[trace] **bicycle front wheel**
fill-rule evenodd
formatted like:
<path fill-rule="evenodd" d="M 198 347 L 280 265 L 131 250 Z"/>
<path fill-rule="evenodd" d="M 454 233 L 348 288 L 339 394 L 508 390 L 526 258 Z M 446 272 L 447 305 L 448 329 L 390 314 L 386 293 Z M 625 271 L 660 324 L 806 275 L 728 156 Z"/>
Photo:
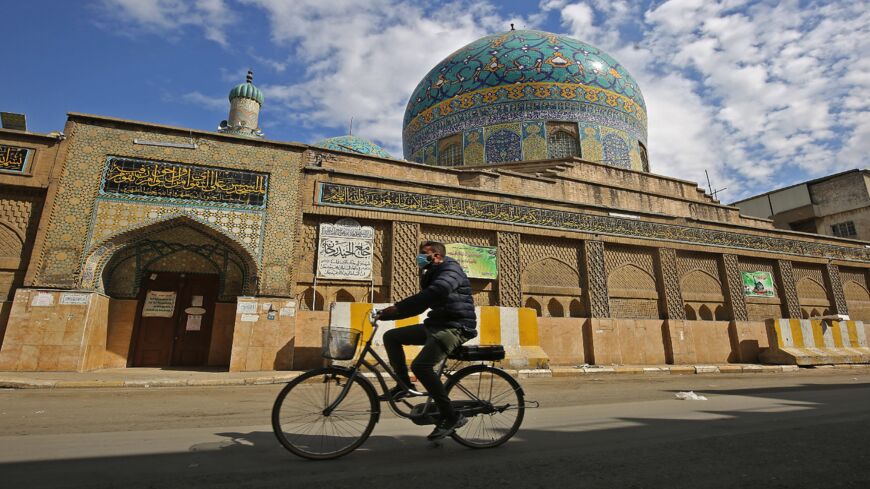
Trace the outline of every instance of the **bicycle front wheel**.
<path fill-rule="evenodd" d="M 358 448 L 371 434 L 379 414 L 379 405 L 371 384 L 358 377 L 351 379 L 350 372 L 343 369 L 328 367 L 306 372 L 287 384 L 278 395 L 273 407 L 272 416 L 273 431 L 281 444 L 289 451 L 301 457 L 317 460 L 338 458 Z M 330 413 L 326 411 L 344 392 L 344 397 Z"/>
<path fill-rule="evenodd" d="M 524 416 L 524 394 L 519 383 L 503 370 L 486 365 L 474 365 L 462 369 L 452 376 L 445 385 L 447 393 L 459 412 L 463 412 L 468 418 L 468 423 L 451 435 L 453 439 L 463 445 L 473 448 L 490 448 L 498 446 L 506 442 L 518 431 Z"/>

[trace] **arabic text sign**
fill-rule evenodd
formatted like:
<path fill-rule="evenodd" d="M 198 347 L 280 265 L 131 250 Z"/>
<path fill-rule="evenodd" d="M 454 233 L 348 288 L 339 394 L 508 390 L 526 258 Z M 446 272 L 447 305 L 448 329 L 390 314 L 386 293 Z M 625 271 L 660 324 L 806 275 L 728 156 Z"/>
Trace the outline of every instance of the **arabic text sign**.
<path fill-rule="evenodd" d="M 372 272 L 372 261 L 374 229 L 370 227 L 344 226 L 323 223 L 320 227 L 320 235 L 318 245 L 317 277 L 325 279 L 352 280 L 370 280 Z"/>
<path fill-rule="evenodd" d="M 105 172 L 101 191 L 108 194 L 129 195 L 177 199 L 186 199 L 261 207 L 265 206 L 268 183 L 268 174 L 243 170 L 225 169 L 171 163 L 120 158 L 109 158 Z"/>
<path fill-rule="evenodd" d="M 762 271 L 754 271 L 752 272 L 741 272 L 744 291 L 744 295 L 748 297 L 775 297 L 775 290 L 771 273 Z"/>
<path fill-rule="evenodd" d="M 451 243 L 445 245 L 448 255 L 458 261 L 469 278 L 496 279 L 498 274 L 497 259 L 497 248 L 493 247 L 481 247 L 473 246 L 462 243 Z"/>

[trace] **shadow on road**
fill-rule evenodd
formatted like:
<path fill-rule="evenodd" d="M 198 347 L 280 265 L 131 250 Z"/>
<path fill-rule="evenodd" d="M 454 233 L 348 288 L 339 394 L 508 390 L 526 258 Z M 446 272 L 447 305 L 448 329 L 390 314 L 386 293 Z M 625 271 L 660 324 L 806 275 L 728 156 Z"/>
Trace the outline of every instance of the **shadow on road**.
<path fill-rule="evenodd" d="M 559 419 L 546 419 L 546 410 L 505 446 L 490 450 L 469 450 L 448 439 L 440 448 L 432 448 L 422 436 L 378 436 L 378 427 L 361 449 L 337 461 L 313 462 L 300 459 L 281 448 L 270 431 L 218 433 L 224 440 L 194 445 L 182 453 L 0 464 L 0 479 L 5 487 L 91 487 L 185 487 L 241 488 L 246 487 L 403 487 L 566 487 L 639 488 L 644 487 L 695 488 L 699 487 L 732 488 L 870 487 L 870 459 L 865 448 L 870 440 L 870 385 L 839 384 L 757 389 L 709 390 L 701 393 L 713 399 L 737 396 L 764 398 L 767 402 L 753 408 L 715 409 L 700 401 L 676 401 L 675 409 L 651 416 L 617 416 L 588 408 L 559 408 Z M 571 409 L 584 413 L 571 416 Z"/>

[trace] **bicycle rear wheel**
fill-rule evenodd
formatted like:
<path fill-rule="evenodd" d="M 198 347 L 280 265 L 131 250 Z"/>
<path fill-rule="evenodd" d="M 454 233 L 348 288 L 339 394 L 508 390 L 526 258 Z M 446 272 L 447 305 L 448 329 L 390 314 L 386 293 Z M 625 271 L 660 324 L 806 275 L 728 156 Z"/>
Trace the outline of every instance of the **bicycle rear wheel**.
<path fill-rule="evenodd" d="M 463 445 L 473 448 L 490 448 L 498 446 L 506 442 L 518 431 L 524 416 L 524 394 L 519 383 L 503 370 L 487 365 L 474 365 L 462 369 L 450 378 L 445 385 L 446 391 L 459 412 L 463 412 L 468 418 L 468 423 L 451 435 L 453 439 Z"/>
<path fill-rule="evenodd" d="M 379 416 L 379 407 L 374 390 L 368 382 L 358 377 L 351 380 L 348 370 L 331 367 L 306 372 L 290 382 L 279 393 L 273 406 L 272 417 L 273 430 L 280 443 L 291 452 L 301 457 L 317 460 L 338 458 L 356 449 L 369 437 Z M 323 413 L 341 394 L 347 386 L 347 394 L 331 413 Z"/>

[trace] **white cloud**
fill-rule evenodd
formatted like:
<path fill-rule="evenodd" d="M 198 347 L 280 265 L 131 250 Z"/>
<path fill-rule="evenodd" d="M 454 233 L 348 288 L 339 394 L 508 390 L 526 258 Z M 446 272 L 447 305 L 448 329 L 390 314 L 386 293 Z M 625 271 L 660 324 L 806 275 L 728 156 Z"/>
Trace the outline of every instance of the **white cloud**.
<path fill-rule="evenodd" d="M 197 91 L 193 91 L 185 94 L 181 97 L 183 101 L 196 105 L 211 111 L 229 111 L 229 102 L 227 97 L 213 97 L 205 95 Z"/>
<path fill-rule="evenodd" d="M 299 83 L 286 84 L 262 82 L 261 87 L 270 104 L 281 104 L 290 120 L 313 127 L 332 127 L 338 135 L 346 132 L 350 118 L 354 117 L 354 134 L 373 139 L 394 155 L 402 155 L 401 142 L 402 119 L 410 94 L 429 69 L 458 48 L 487 34 L 507 29 L 511 21 L 523 26 L 532 22 L 528 19 L 501 17 L 489 3 L 462 1 L 442 3 L 432 13 L 410 0 L 335 1 L 301 0 L 291 3 L 278 0 L 242 0 L 246 4 L 265 9 L 270 21 L 272 41 L 292 49 L 298 66 L 304 66 L 304 79 Z"/>
<path fill-rule="evenodd" d="M 870 119 L 866 94 L 870 84 L 870 63 L 863 55 L 870 46 L 870 10 L 865 2 L 846 3 L 746 1 L 669 0 L 646 9 L 639 5 L 596 0 L 572 3 L 542 3 L 542 9 L 553 8 L 559 10 L 563 27 L 572 35 L 605 49 L 629 69 L 643 90 L 648 107 L 650 128 L 649 147 L 653 171 L 704 182 L 704 168 L 729 188 L 729 200 L 804 178 L 862 166 L 869 147 Z M 634 46 L 618 33 L 639 28 L 643 39 Z M 602 28 L 600 19 L 606 19 L 607 28 Z"/>
<path fill-rule="evenodd" d="M 206 38 L 225 47 L 228 46 L 225 29 L 234 22 L 234 17 L 223 0 L 103 0 L 104 8 L 102 12 L 123 23 L 126 30 L 130 29 L 176 36 L 185 26 L 195 26 L 201 28 Z"/>

